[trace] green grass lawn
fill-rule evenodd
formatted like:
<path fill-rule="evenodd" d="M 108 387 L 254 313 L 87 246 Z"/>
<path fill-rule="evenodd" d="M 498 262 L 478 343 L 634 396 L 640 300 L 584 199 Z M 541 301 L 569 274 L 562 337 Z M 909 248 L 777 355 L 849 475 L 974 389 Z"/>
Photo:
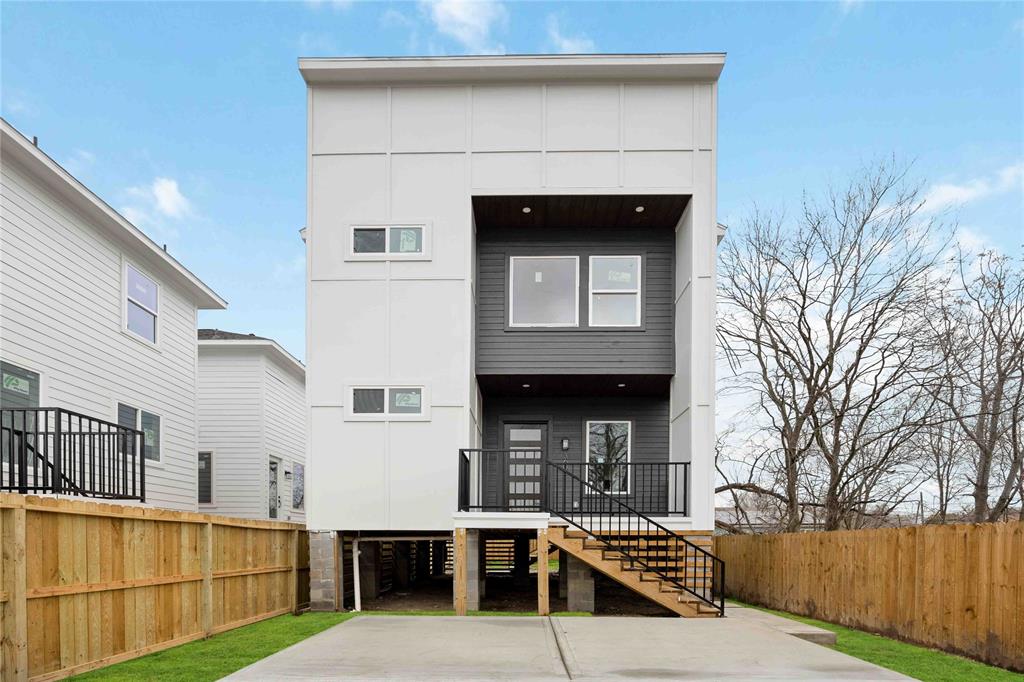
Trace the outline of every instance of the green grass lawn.
<path fill-rule="evenodd" d="M 834 650 L 926 682 L 960 682 L 966 680 L 974 682 L 1024 682 L 1023 675 L 958 656 L 826 622 L 757 606 L 734 602 L 834 632 L 838 638 Z"/>
<path fill-rule="evenodd" d="M 357 615 L 380 616 L 453 616 L 455 611 L 365 611 L 360 613 L 310 612 L 300 616 L 284 615 L 225 632 L 207 639 L 189 643 L 77 676 L 73 680 L 101 680 L 105 682 L 131 682 L 149 680 L 164 682 L 199 682 L 216 680 L 322 631 Z M 490 616 L 537 616 L 530 612 L 499 612 L 477 611 L 469 615 Z M 589 616 L 592 614 L 579 612 L 559 612 L 551 614 L 558 616 Z"/>

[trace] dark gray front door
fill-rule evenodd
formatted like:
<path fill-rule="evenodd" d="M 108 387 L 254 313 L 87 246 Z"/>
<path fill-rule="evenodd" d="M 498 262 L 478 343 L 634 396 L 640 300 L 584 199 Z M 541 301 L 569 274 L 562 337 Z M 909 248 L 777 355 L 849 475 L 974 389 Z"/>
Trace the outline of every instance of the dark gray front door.
<path fill-rule="evenodd" d="M 507 485 L 504 491 L 506 498 L 506 507 L 511 510 L 541 510 L 542 479 L 547 441 L 547 425 L 542 423 L 506 423 L 504 427 L 505 449 L 510 451 L 508 462 Z"/>

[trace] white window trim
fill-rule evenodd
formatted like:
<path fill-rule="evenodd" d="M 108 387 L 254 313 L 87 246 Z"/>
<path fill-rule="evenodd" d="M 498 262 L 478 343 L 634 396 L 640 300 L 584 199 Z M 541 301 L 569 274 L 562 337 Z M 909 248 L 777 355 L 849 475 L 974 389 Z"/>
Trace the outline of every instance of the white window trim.
<path fill-rule="evenodd" d="M 345 387 L 345 404 L 346 421 L 387 421 L 391 422 L 408 421 L 430 421 L 430 395 L 429 388 L 423 383 L 393 383 L 371 382 L 367 381 L 352 384 Z M 389 389 L 419 389 L 421 393 L 421 411 L 417 413 L 392 413 L 388 411 L 390 406 Z M 355 413 L 354 408 L 354 393 L 355 389 L 383 389 L 385 393 L 384 398 L 384 413 Z"/>
<path fill-rule="evenodd" d="M 199 448 L 197 452 L 197 504 L 202 507 L 211 507 L 217 505 L 217 497 L 216 493 L 217 489 L 216 480 L 217 467 L 216 466 L 217 456 L 215 450 L 210 448 Z M 208 453 L 210 456 L 210 502 L 198 502 L 198 455 L 201 453 Z M 161 439 L 163 430 L 161 426 Z"/>
<path fill-rule="evenodd" d="M 345 261 L 431 261 L 431 221 L 419 220 L 408 220 L 406 221 L 363 221 L 347 224 Z M 390 252 L 390 231 L 394 228 L 420 228 L 422 232 L 422 251 L 418 253 L 396 253 Z M 385 229 L 385 251 L 378 253 L 356 253 L 354 247 L 354 237 L 356 229 Z"/>
<path fill-rule="evenodd" d="M 642 326 L 642 307 L 641 303 L 642 297 L 642 257 L 638 255 L 613 255 L 598 254 L 589 256 L 588 267 L 588 326 L 595 328 L 634 328 Z M 595 289 L 593 283 L 594 261 L 601 258 L 606 259 L 616 258 L 621 259 L 631 258 L 637 260 L 637 280 L 635 289 Z M 593 303 L 595 294 L 635 294 L 636 300 L 635 308 L 636 312 L 636 324 L 613 325 L 607 324 L 598 325 L 593 322 Z"/>
<path fill-rule="evenodd" d="M 162 469 L 164 466 L 165 422 L 164 415 L 153 410 L 127 400 L 115 399 L 113 407 L 113 416 L 112 423 L 117 424 L 119 412 L 118 407 L 120 404 L 137 410 L 135 428 L 141 432 L 141 414 L 143 411 L 159 418 L 160 422 L 159 437 L 159 449 L 160 459 L 155 460 L 146 458 L 145 465 L 147 468 L 154 466 Z M 143 452 L 142 457 L 146 457 Z"/>
<path fill-rule="evenodd" d="M 159 311 L 163 308 L 162 293 L 162 288 L 157 278 L 153 277 L 148 271 L 140 267 L 122 256 L 121 308 L 122 314 L 122 332 L 129 337 L 152 348 L 159 349 L 162 336 L 161 315 Z M 157 300 L 157 310 L 153 311 L 141 302 L 133 298 L 133 302 L 148 312 L 154 315 L 154 323 L 155 341 L 151 341 L 129 329 L 128 324 L 128 303 L 129 299 L 127 271 L 129 266 L 151 281 L 156 288 Z"/>
<path fill-rule="evenodd" d="M 524 255 L 520 256 L 509 256 L 509 271 L 508 290 L 509 312 L 508 324 L 510 328 L 572 328 L 579 327 L 580 266 L 580 257 L 575 255 L 539 255 L 535 256 Z M 514 280 L 515 260 L 545 260 L 554 259 L 565 260 L 572 259 L 575 265 L 574 304 L 573 308 L 575 320 L 571 323 L 514 323 Z"/>
<path fill-rule="evenodd" d="M 632 440 L 633 433 L 631 420 L 613 419 L 597 419 L 586 421 L 584 434 L 585 446 L 585 461 L 588 465 L 590 461 L 590 428 L 592 424 L 626 424 L 628 428 L 627 448 L 626 457 L 626 464 L 631 463 Z M 627 465 L 627 471 L 626 488 L 624 491 L 610 492 L 606 494 L 621 495 L 629 495 L 631 488 L 632 470 Z"/>

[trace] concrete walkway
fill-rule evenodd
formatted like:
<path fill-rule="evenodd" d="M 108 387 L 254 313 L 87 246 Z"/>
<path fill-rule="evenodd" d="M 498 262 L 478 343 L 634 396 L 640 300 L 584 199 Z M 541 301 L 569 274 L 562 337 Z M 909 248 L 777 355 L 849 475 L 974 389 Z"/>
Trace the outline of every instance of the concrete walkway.
<path fill-rule="evenodd" d="M 714 619 L 595 617 L 448 617 L 362 616 L 340 624 L 233 674 L 227 680 L 333 679 L 557 680 L 578 679 L 693 680 L 734 679 L 875 680 L 910 679 L 804 640 L 752 619 L 738 617 Z"/>

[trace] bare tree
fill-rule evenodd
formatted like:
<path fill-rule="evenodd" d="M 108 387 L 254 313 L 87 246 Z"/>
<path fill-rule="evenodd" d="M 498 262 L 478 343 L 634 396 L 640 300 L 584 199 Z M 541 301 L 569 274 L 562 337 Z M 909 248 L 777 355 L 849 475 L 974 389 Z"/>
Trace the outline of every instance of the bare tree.
<path fill-rule="evenodd" d="M 972 519 L 978 522 L 997 520 L 1005 515 L 1016 497 L 1024 498 L 1021 479 L 1024 474 L 1024 426 L 1020 423 L 1024 415 L 1024 268 L 1009 257 L 989 251 L 973 257 L 958 255 L 952 283 L 931 303 L 929 316 L 940 363 L 931 383 L 933 394 L 941 404 L 952 427 L 966 445 L 967 471 L 973 502 Z"/>
<path fill-rule="evenodd" d="M 884 515 L 903 502 L 917 486 L 910 460 L 915 434 L 927 424 L 935 393 L 921 390 L 922 359 L 928 359 L 925 313 L 927 286 L 943 245 L 926 240 L 937 232 L 936 225 L 922 214 L 917 187 L 906 184 L 906 170 L 888 161 L 864 172 L 843 191 L 829 193 L 821 203 L 805 199 L 802 212 L 795 221 L 756 211 L 737 238 L 727 241 L 721 257 L 719 337 L 737 370 L 734 379 L 757 394 L 765 427 L 775 444 L 772 456 L 762 458 L 761 484 L 727 483 L 725 487 L 772 496 L 785 506 L 785 530 L 799 529 L 807 507 L 821 510 L 825 529 L 858 526 L 862 517 Z"/>

